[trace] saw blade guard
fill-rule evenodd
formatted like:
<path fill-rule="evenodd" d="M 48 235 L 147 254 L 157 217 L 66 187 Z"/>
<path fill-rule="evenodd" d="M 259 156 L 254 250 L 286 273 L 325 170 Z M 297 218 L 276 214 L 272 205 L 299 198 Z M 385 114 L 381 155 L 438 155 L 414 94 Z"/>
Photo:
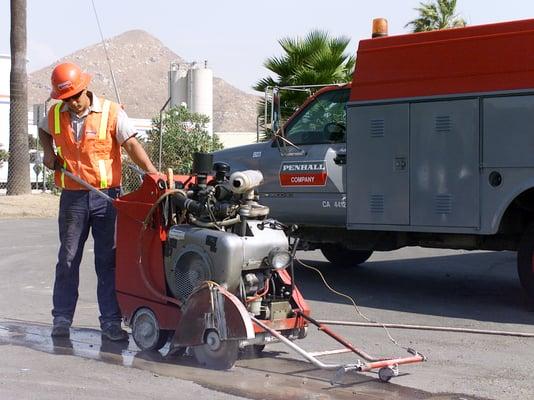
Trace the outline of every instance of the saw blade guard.
<path fill-rule="evenodd" d="M 176 328 L 171 347 L 181 347 L 201 345 L 205 343 L 208 332 L 217 332 L 221 340 L 245 340 L 254 338 L 254 329 L 253 324 L 245 307 L 238 298 L 221 286 L 213 282 L 205 282 L 189 296 L 182 310 L 182 318 Z"/>

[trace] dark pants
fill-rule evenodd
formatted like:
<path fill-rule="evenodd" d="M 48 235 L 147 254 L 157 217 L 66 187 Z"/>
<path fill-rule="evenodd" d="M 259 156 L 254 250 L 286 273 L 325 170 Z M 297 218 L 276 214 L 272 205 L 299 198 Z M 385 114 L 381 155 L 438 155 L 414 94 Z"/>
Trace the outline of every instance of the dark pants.
<path fill-rule="evenodd" d="M 115 290 L 115 231 L 116 211 L 112 204 L 95 193 L 87 191 L 63 190 L 60 198 L 59 223 L 60 248 L 57 262 L 53 298 L 53 310 L 54 324 L 62 324 L 71 325 L 78 297 L 79 275 L 79 269 L 85 243 L 91 228 L 94 241 L 94 249 L 95 267 L 98 280 L 97 287 L 97 294 L 100 313 L 100 325 L 104 329 L 113 324 L 121 324 L 121 313 L 117 302 Z M 120 194 L 118 188 L 104 190 L 110 197 L 115 198 Z"/>

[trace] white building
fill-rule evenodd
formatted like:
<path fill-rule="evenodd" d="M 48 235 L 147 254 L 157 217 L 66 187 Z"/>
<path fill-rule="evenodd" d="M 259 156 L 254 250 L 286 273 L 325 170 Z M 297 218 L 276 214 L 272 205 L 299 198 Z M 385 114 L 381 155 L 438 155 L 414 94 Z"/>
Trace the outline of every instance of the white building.
<path fill-rule="evenodd" d="M 0 54 L 0 144 L 0 148 L 7 151 L 9 150 L 9 136 L 10 90 L 10 80 L 11 60 L 10 55 Z M 4 162 L 0 168 L 0 189 L 4 188 L 7 181 L 8 169 L 8 162 Z M 33 111 L 28 111 L 28 133 L 34 135 L 32 136 L 37 137 L 37 128 L 33 122 Z M 30 162 L 29 169 L 31 182 L 36 182 L 37 178 L 33 168 L 36 150 L 30 152 Z"/>
<path fill-rule="evenodd" d="M 10 97 L 10 72 L 11 64 L 10 55 L 0 54 L 0 144 L 4 150 L 8 150 L 9 142 L 9 119 Z"/>

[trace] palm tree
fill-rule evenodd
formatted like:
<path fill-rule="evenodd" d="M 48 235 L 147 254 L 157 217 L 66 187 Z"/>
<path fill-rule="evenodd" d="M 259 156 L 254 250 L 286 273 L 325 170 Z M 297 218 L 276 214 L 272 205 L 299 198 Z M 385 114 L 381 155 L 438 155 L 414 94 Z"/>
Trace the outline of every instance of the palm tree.
<path fill-rule="evenodd" d="M 11 27 L 10 36 L 11 58 L 10 87 L 10 126 L 9 159 L 7 189 L 7 195 L 17 195 L 30 193 L 29 151 L 28 146 L 28 117 L 27 94 L 26 49 L 26 0 L 11 0 Z"/>
<path fill-rule="evenodd" d="M 252 89 L 263 92 L 267 86 L 285 86 L 325 84 L 350 82 L 355 64 L 355 58 L 344 53 L 351 39 L 344 36 L 338 37 L 331 37 L 327 31 L 313 30 L 303 39 L 286 37 L 278 41 L 285 54 L 279 57 L 271 57 L 264 62 L 264 66 L 275 74 L 275 78 L 269 76 L 258 81 Z M 281 108 L 283 117 L 292 114 L 302 103 L 309 94 L 303 93 L 288 92 L 283 94 Z"/>
<path fill-rule="evenodd" d="M 462 27 L 466 26 L 466 21 L 457 14 L 455 9 L 456 9 L 457 0 L 431 0 L 430 2 L 424 3 L 420 3 L 420 7 L 414 9 L 419 12 L 419 17 L 409 22 L 405 27 L 411 26 L 413 32 L 420 32 L 444 29 Z"/>

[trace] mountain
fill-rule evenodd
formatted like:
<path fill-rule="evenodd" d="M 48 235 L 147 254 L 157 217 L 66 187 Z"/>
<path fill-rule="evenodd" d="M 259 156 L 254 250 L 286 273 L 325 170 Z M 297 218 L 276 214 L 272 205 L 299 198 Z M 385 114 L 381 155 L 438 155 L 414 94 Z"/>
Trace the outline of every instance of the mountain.
<path fill-rule="evenodd" d="M 180 57 L 147 32 L 140 30 L 131 30 L 106 41 L 109 55 L 122 103 L 129 116 L 135 118 L 151 118 L 157 115 L 168 98 L 168 73 L 171 62 L 186 62 Z M 65 61 L 75 62 L 92 75 L 91 88 L 95 93 L 116 101 L 112 79 L 102 43 L 98 43 L 61 58 L 49 66 L 29 74 L 29 104 L 41 103 L 48 98 L 50 91 L 50 74 L 56 64 Z M 220 78 L 215 77 L 213 84 L 213 102 L 214 109 L 213 124 L 215 132 L 251 132 L 256 130 L 256 107 L 259 97 L 241 91 Z"/>

